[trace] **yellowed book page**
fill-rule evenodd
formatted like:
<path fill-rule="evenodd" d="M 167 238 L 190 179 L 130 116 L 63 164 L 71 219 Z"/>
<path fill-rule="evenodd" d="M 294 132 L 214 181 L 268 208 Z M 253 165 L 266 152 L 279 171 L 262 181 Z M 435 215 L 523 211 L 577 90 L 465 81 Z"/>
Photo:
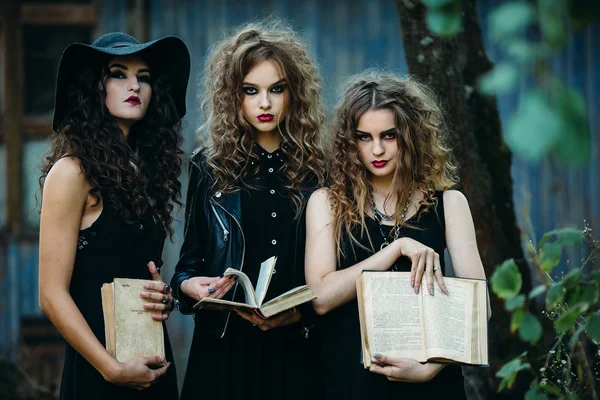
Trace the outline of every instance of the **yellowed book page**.
<path fill-rule="evenodd" d="M 477 357 L 473 357 L 473 363 L 484 365 L 489 365 L 488 352 L 488 317 L 487 312 L 488 308 L 487 301 L 487 281 L 477 281 L 476 293 L 477 293 L 474 299 L 474 304 L 476 307 L 476 312 L 474 316 L 474 325 L 473 330 L 475 339 L 473 345 L 476 346 L 476 352 Z"/>
<path fill-rule="evenodd" d="M 145 300 L 140 297 L 140 292 L 144 290 L 143 285 L 151 281 L 132 279 L 115 278 L 114 282 L 115 328 L 116 359 L 121 362 L 134 358 L 144 356 L 157 356 L 165 357 L 164 340 L 162 322 L 153 320 L 150 312 L 144 309 Z"/>
<path fill-rule="evenodd" d="M 422 323 L 419 311 L 421 295 L 416 295 L 410 285 L 409 274 L 394 272 L 362 272 L 365 276 L 364 289 L 364 308 L 372 312 L 365 312 L 365 322 L 371 354 L 380 353 L 425 361 L 424 340 L 421 327 Z"/>
<path fill-rule="evenodd" d="M 246 274 L 241 271 L 231 268 L 227 268 L 225 272 L 224 271 L 224 276 L 233 275 L 238 276 L 237 284 L 241 286 L 244 292 L 245 296 L 245 303 L 249 306 L 256 308 L 259 306 L 256 300 L 256 295 L 254 289 L 250 280 Z"/>
<path fill-rule="evenodd" d="M 267 318 L 296 306 L 310 301 L 316 298 L 316 297 L 312 291 L 307 285 L 294 288 L 276 298 L 269 301 L 257 310 L 262 317 Z"/>
<path fill-rule="evenodd" d="M 255 290 L 256 305 L 259 307 L 263 305 L 263 302 L 265 297 L 274 271 L 277 258 L 276 256 L 273 256 L 268 259 L 262 262 Z"/>
<path fill-rule="evenodd" d="M 113 283 L 105 283 L 101 288 L 101 294 L 103 311 L 105 330 L 105 344 L 107 351 L 111 356 L 115 357 L 115 353 L 114 310 Z"/>
<path fill-rule="evenodd" d="M 472 351 L 473 303 L 474 291 L 476 280 L 462 280 L 454 278 L 445 278 L 445 283 L 450 295 L 443 294 L 436 281 L 434 281 L 434 296 L 429 295 L 425 283 L 422 284 L 425 339 L 428 358 L 443 358 L 465 363 L 472 363 Z"/>
<path fill-rule="evenodd" d="M 218 299 L 209 297 L 205 297 L 193 306 L 194 309 L 202 308 L 218 310 L 225 311 L 232 311 L 235 309 L 244 309 L 250 312 L 256 308 L 247 304 L 222 299 Z"/>

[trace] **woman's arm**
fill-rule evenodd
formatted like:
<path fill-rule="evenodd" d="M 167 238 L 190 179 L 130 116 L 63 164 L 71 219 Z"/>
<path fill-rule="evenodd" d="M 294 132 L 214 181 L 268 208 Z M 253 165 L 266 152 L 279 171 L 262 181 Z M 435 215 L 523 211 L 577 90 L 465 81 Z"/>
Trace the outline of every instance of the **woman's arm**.
<path fill-rule="evenodd" d="M 424 270 L 432 271 L 437 262 L 434 250 L 408 238 L 400 238 L 363 261 L 348 268 L 337 270 L 336 247 L 333 229 L 333 218 L 328 189 L 321 189 L 313 193 L 308 203 L 306 221 L 307 227 L 305 269 L 307 283 L 318 298 L 313 301 L 313 306 L 318 315 L 322 315 L 356 298 L 356 280 L 363 270 L 387 270 L 401 256 L 411 257 L 412 265 L 412 271 L 416 271 L 419 283 Z M 418 291 L 418 286 L 414 289 Z"/>
<path fill-rule="evenodd" d="M 205 297 L 222 298 L 231 288 L 235 283 L 233 276 L 223 277 L 213 277 L 201 276 L 204 272 L 204 242 L 203 238 L 204 198 L 206 180 L 199 166 L 202 155 L 197 153 L 190 162 L 190 176 L 187 193 L 184 240 L 180 253 L 180 258 L 176 266 L 174 275 L 171 280 L 174 295 L 180 302 L 180 311 L 185 314 L 191 314 L 195 303 Z"/>
<path fill-rule="evenodd" d="M 452 262 L 452 266 L 456 277 L 475 278 L 486 279 L 485 273 L 477 246 L 476 238 L 473 220 L 467 200 L 461 192 L 454 190 L 444 191 L 444 208 L 446 227 L 446 238 L 447 246 Z M 488 320 L 491 316 L 491 310 L 488 292 Z"/>
<path fill-rule="evenodd" d="M 144 360 L 138 359 L 125 363 L 119 363 L 106 351 L 93 333 L 70 295 L 69 290 L 75 259 L 79 231 L 88 198 L 89 186 L 82 172 L 78 161 L 71 158 L 63 158 L 54 165 L 46 178 L 43 190 L 40 230 L 39 301 L 42 310 L 65 338 L 81 355 L 109 381 L 118 384 L 141 388 L 147 387 L 157 378 L 165 373 L 168 365 L 156 370 L 149 369 L 146 365 L 163 362 L 159 357 L 150 357 Z"/>

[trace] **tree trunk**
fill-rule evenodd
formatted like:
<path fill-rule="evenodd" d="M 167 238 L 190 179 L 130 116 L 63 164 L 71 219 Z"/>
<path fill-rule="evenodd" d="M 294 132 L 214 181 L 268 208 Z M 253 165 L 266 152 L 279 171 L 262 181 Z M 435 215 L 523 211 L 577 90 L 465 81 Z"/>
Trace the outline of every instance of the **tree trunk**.
<path fill-rule="evenodd" d="M 522 251 L 520 233 L 516 220 L 514 209 L 511 170 L 512 154 L 503 141 L 499 114 L 495 98 L 481 95 L 474 89 L 479 75 L 491 69 L 492 65 L 485 52 L 474 0 L 463 0 L 463 32 L 453 39 L 445 40 L 430 33 L 425 18 L 427 9 L 417 0 L 396 0 L 409 73 L 416 76 L 436 90 L 446 111 L 455 157 L 460 167 L 460 188 L 468 199 L 473 216 L 479 249 L 488 280 L 496 267 L 506 259 L 514 258 L 523 276 L 523 291 L 528 293 L 531 288 L 531 275 Z M 494 398 L 499 397 L 522 398 L 525 388 L 518 387 L 508 395 L 496 394 L 498 383 L 494 373 L 507 361 L 506 357 L 518 354 L 519 349 L 525 348 L 520 339 L 509 332 L 511 315 L 504 310 L 503 302 L 491 294 L 492 318 L 489 325 L 490 369 L 464 368 L 466 388 L 470 398 Z"/>

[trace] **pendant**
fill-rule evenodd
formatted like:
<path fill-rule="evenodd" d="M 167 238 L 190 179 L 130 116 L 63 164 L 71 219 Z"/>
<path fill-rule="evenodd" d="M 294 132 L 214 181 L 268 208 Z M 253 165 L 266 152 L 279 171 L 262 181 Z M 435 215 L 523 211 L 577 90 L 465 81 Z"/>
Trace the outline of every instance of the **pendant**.
<path fill-rule="evenodd" d="M 381 244 L 380 249 L 381 250 L 382 250 L 386 247 L 390 245 L 389 244 L 387 240 L 383 240 L 385 241 Z"/>

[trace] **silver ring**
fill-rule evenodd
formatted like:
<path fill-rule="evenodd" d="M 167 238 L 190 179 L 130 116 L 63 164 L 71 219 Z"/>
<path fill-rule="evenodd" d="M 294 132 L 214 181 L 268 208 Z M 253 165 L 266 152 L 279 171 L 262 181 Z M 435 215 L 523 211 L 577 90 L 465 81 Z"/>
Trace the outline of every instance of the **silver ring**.
<path fill-rule="evenodd" d="M 167 305 L 169 302 L 168 298 L 164 299 L 163 298 L 162 303 L 165 305 Z"/>
<path fill-rule="evenodd" d="M 164 284 L 164 289 L 165 293 L 168 293 L 170 289 L 170 285 L 165 283 Z"/>
<path fill-rule="evenodd" d="M 216 291 L 215 289 L 209 286 L 208 288 L 208 292 L 210 296 L 211 295 L 215 293 Z"/>
<path fill-rule="evenodd" d="M 436 271 L 441 269 L 441 267 L 439 266 L 437 266 L 433 268 L 433 272 L 435 273 Z"/>
<path fill-rule="evenodd" d="M 258 325 L 254 323 L 252 324 L 254 328 L 255 327 Z"/>

